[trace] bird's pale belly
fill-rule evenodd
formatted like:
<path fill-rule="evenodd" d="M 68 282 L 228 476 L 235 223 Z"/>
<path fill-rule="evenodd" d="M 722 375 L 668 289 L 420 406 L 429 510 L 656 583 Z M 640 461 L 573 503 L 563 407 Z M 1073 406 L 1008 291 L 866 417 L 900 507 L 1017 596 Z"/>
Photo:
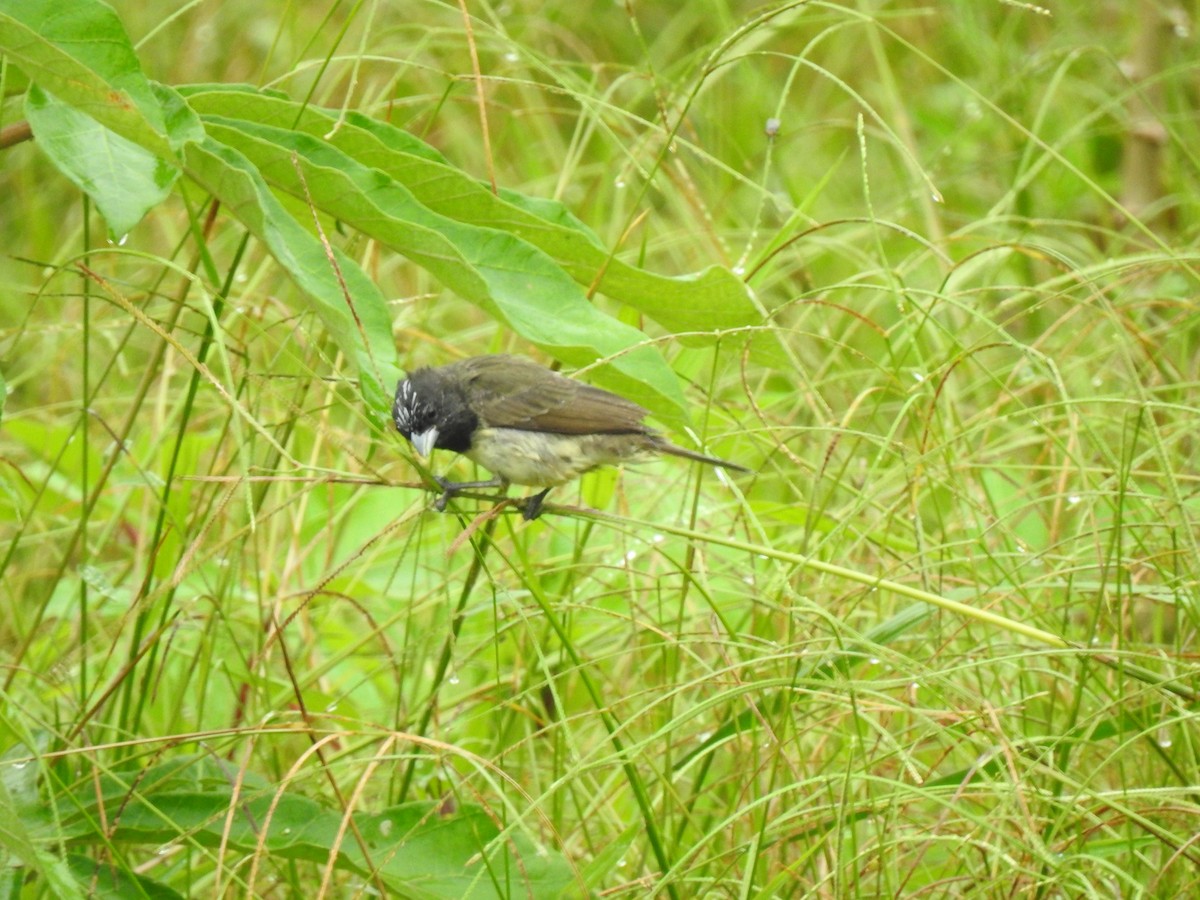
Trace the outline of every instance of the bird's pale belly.
<path fill-rule="evenodd" d="M 644 435 L 575 435 L 526 431 L 502 428 L 479 428 L 472 437 L 472 447 L 464 455 L 497 476 L 513 484 L 538 487 L 551 487 L 561 484 L 597 467 L 640 458 L 648 451 Z"/>

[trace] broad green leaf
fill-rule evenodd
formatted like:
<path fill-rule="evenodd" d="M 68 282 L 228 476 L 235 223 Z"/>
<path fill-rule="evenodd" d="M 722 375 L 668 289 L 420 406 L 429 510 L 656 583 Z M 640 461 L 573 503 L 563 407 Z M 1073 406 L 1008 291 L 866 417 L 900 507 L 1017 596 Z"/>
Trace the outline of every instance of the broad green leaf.
<path fill-rule="evenodd" d="M 67 866 L 36 834 L 41 812 L 32 802 L 36 795 L 36 778 L 40 768 L 38 763 L 24 759 L 29 750 L 22 744 L 5 754 L 4 766 L 7 771 L 0 781 L 0 873 L 4 868 L 4 857 L 20 862 L 27 870 L 38 873 L 53 896 L 63 898 L 83 898 L 87 893 L 78 886 Z M 17 764 L 7 761 L 15 757 L 23 758 Z"/>
<path fill-rule="evenodd" d="M 335 257 L 349 295 L 343 290 L 342 283 L 321 242 L 290 215 L 270 191 L 256 168 L 240 153 L 210 138 L 186 146 L 185 167 L 188 174 L 216 197 L 267 247 L 274 257 L 312 300 L 314 309 L 344 352 L 358 365 L 362 393 L 368 407 L 382 424 L 391 405 L 391 394 L 399 375 L 391 328 L 391 318 L 382 295 L 374 283 L 352 260 L 335 250 Z"/>
<path fill-rule="evenodd" d="M 572 886 L 572 871 L 563 857 L 540 849 L 518 829 L 503 835 L 483 808 L 469 806 L 447 815 L 433 802 L 407 803 L 376 815 L 358 814 L 353 818 L 367 846 L 367 855 L 349 831 L 342 832 L 342 814 L 297 794 L 268 791 L 235 798 L 227 786 L 205 791 L 161 792 L 117 795 L 105 799 L 105 819 L 113 828 L 112 839 L 126 843 L 159 845 L 188 842 L 205 847 L 225 846 L 245 854 L 260 848 L 274 857 L 324 864 L 336 848 L 336 866 L 366 877 L 374 870 L 399 898 L 484 898 L 517 896 L 560 897 Z M 78 804 L 86 812 L 65 825 L 75 844 L 103 840 L 89 830 L 97 819 L 94 796 L 79 795 Z M 236 814 L 227 816 L 232 803 Z"/>
<path fill-rule="evenodd" d="M 572 890 L 574 880 L 569 863 L 559 854 L 539 848 L 521 830 L 511 830 L 502 836 L 495 820 L 480 806 L 466 805 L 451 814 L 443 814 L 435 803 L 415 802 L 393 807 L 373 816 L 364 816 L 358 821 L 371 851 L 371 861 L 381 865 L 385 878 L 397 885 L 406 885 L 412 896 L 434 898 L 541 897 L 576 897 L 583 892 Z"/>
<path fill-rule="evenodd" d="M 198 138 L 196 122 L 191 117 L 173 119 L 163 108 L 161 100 L 142 72 L 139 60 L 118 16 L 108 5 L 94 0 L 0 0 L 0 52 L 23 70 L 30 80 L 52 95 L 130 141 L 161 158 L 172 158 L 185 142 Z"/>
<path fill-rule="evenodd" d="M 26 96 L 25 112 L 37 141 L 37 145 L 65 176 L 91 197 L 107 222 L 110 237 L 115 240 L 128 233 L 149 210 L 161 203 L 169 193 L 179 172 L 166 161 L 101 125 L 88 115 L 48 94 L 35 85 Z"/>
<path fill-rule="evenodd" d="M 725 267 L 712 267 L 695 274 L 668 278 L 639 269 L 612 256 L 595 235 L 557 202 L 526 197 L 507 190 L 496 196 L 487 187 L 446 162 L 437 152 L 409 134 L 389 124 L 352 112 L 337 121 L 328 113 L 276 96 L 226 89 L 188 91 L 187 100 L 198 112 L 295 130 L 326 140 L 361 165 L 379 169 L 407 188 L 421 205 L 450 219 L 500 229 L 538 247 L 583 286 L 596 285 L 606 295 L 631 306 L 691 343 L 711 343 L 717 331 L 761 324 L 762 316 L 745 284 Z"/>
<path fill-rule="evenodd" d="M 237 149 L 272 184 L 299 197 L 310 194 L 316 206 L 413 260 L 461 296 L 475 303 L 523 337 L 573 366 L 583 366 L 603 357 L 609 362 L 596 372 L 596 378 L 668 419 L 678 421 L 686 415 L 678 380 L 642 332 L 606 316 L 588 300 L 579 286 L 544 252 L 510 233 L 451 220 L 421 205 L 405 187 L 380 170 L 365 167 L 330 144 L 305 134 L 264 125 L 212 116 L 205 125 L 210 137 Z M 297 161 L 303 173 L 303 183 L 297 173 Z"/>
<path fill-rule="evenodd" d="M 160 883 L 140 874 L 122 869 L 111 862 L 100 863 L 87 857 L 72 853 L 67 858 L 67 863 L 84 893 L 90 900 L 183 900 L 183 895 Z"/>

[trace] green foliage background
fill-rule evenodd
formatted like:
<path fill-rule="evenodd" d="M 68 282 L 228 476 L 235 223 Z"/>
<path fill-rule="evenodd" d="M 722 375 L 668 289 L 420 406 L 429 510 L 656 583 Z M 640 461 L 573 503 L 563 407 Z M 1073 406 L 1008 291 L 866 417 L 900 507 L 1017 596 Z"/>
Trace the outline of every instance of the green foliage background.
<path fill-rule="evenodd" d="M 0 896 L 588 896 L 1190 895 L 1195 889 L 1197 482 L 1197 55 L 1190 11 L 1166 4 L 852 3 L 465 3 L 406 2 L 99 4 L 1 1 L 0 220 L 0 777 Z M 534 524 L 471 498 L 435 515 L 421 465 L 387 426 L 387 396 L 403 369 L 499 350 L 533 354 L 640 399 L 676 437 L 754 468 L 753 478 L 725 478 L 672 461 L 586 477 Z M 54 42 L 76 14 L 92 35 L 61 57 Z M 433 470 L 469 474 L 465 463 L 435 457 Z"/>

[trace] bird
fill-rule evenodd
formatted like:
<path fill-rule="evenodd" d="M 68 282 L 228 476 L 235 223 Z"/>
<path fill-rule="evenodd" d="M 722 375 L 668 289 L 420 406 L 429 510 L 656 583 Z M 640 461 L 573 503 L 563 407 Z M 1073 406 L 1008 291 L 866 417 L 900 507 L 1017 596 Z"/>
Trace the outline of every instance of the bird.
<path fill-rule="evenodd" d="M 616 394 L 576 381 L 526 358 L 502 353 L 468 358 L 441 366 L 415 369 L 397 384 L 392 414 L 396 429 L 423 458 L 440 448 L 463 455 L 494 474 L 491 480 L 455 483 L 439 476 L 435 479 L 444 492 L 435 505 L 440 511 L 457 491 L 479 488 L 506 488 L 511 484 L 544 488 L 521 503 L 524 520 L 537 519 L 548 491 L 596 468 L 666 454 L 741 472 L 751 472 L 746 467 L 680 447 L 641 422 L 649 413 L 643 407 Z"/>

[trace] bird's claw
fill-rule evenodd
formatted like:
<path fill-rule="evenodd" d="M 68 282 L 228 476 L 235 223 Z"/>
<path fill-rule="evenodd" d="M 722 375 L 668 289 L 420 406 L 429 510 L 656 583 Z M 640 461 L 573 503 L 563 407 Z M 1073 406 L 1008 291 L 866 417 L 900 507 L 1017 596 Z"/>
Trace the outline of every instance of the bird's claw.
<path fill-rule="evenodd" d="M 548 488 L 519 502 L 519 506 L 522 512 L 522 516 L 525 521 L 532 521 L 540 516 L 542 510 L 543 502 L 550 489 Z"/>
<path fill-rule="evenodd" d="M 434 509 L 439 512 L 444 512 L 450 499 L 451 499 L 456 491 L 456 484 L 441 476 L 434 476 L 434 479 L 443 492 L 437 499 L 434 504 Z"/>
<path fill-rule="evenodd" d="M 443 491 L 442 495 L 434 502 L 434 508 L 440 512 L 444 512 L 449 501 L 458 493 L 465 490 L 472 490 L 490 488 L 507 488 L 507 483 L 497 479 L 485 481 L 454 482 L 444 477 L 434 475 L 433 479 Z"/>

